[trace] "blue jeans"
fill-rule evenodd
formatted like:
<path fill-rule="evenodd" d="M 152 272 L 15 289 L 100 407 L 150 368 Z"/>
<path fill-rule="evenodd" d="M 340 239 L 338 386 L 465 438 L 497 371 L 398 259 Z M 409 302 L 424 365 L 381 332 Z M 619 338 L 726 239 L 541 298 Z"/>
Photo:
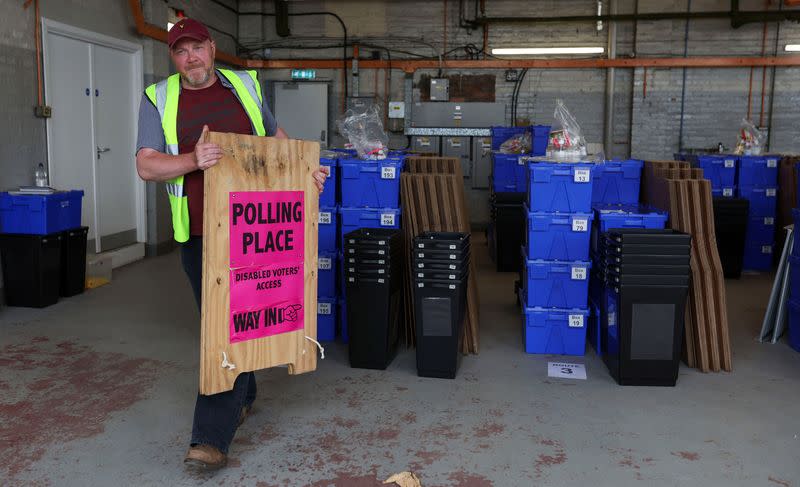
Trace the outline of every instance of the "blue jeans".
<path fill-rule="evenodd" d="M 254 372 L 245 372 L 238 375 L 231 391 L 210 395 L 197 394 L 192 431 L 191 445 L 203 444 L 212 446 L 227 454 L 230 445 L 239 423 L 240 414 L 243 408 L 252 404 L 256 396 L 256 384 Z M 201 304 L 202 276 L 202 237 L 191 237 L 181 248 L 181 258 L 183 268 L 191 284 L 199 308 Z"/>

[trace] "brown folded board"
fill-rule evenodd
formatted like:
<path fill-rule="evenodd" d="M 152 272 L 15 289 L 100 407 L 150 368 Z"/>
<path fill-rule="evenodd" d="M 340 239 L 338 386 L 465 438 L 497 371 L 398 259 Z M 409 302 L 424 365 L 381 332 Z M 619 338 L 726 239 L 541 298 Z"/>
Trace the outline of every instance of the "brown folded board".
<path fill-rule="evenodd" d="M 210 132 L 206 141 L 222 146 L 224 155 L 218 164 L 205 172 L 203 265 L 200 375 L 200 394 L 208 395 L 231 390 L 238 374 L 246 372 L 288 364 L 288 373 L 294 375 L 315 370 L 317 361 L 317 346 L 305 337 L 317 338 L 317 270 L 319 194 L 311 174 L 319 167 L 319 144 L 315 142 Z M 303 317 L 303 328 L 296 331 L 231 343 L 230 312 L 230 215 L 231 193 L 247 191 L 304 191 Z M 223 366 L 223 351 L 228 362 L 236 365 L 234 370 Z"/>

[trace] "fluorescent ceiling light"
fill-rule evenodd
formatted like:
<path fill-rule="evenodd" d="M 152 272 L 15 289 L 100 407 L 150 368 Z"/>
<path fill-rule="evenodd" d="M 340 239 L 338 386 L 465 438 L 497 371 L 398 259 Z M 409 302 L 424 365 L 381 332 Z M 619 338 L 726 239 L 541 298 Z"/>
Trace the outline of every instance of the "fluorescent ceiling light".
<path fill-rule="evenodd" d="M 543 55 L 566 54 L 600 54 L 604 52 L 604 47 L 557 47 L 535 48 L 492 48 L 492 55 Z"/>
<path fill-rule="evenodd" d="M 800 52 L 800 44 L 787 44 L 785 47 L 785 51 L 790 52 Z"/>

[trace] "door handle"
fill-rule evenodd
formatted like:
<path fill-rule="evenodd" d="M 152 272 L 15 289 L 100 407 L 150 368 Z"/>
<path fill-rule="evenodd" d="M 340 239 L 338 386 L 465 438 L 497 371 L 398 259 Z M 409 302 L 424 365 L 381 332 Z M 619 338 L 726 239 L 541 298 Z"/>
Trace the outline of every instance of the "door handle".
<path fill-rule="evenodd" d="M 100 158 L 100 155 L 103 153 L 109 152 L 111 149 L 109 147 L 101 148 L 99 146 L 96 148 L 97 152 L 97 157 Z"/>

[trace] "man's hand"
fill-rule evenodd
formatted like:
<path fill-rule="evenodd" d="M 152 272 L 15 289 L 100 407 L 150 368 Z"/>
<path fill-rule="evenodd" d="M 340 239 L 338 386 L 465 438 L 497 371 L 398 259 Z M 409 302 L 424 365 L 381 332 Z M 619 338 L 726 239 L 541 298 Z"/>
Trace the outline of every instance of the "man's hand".
<path fill-rule="evenodd" d="M 193 154 L 197 169 L 201 170 L 205 170 L 217 164 L 223 155 L 222 149 L 218 144 L 208 143 L 204 142 L 209 131 L 208 125 L 204 125 L 202 133 L 196 145 Z"/>
<path fill-rule="evenodd" d="M 313 173 L 313 177 L 316 185 L 320 193 L 322 193 L 324 189 L 324 185 L 328 176 L 330 172 L 329 168 L 325 167 L 321 167 Z"/>

